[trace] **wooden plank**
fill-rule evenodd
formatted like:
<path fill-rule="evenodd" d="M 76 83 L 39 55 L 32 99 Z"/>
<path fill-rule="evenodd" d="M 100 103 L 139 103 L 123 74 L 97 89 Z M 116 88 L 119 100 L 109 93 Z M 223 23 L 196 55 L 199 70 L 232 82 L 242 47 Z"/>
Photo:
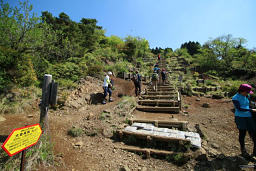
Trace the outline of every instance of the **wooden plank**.
<path fill-rule="evenodd" d="M 143 106 L 139 105 L 135 108 L 138 110 L 152 112 L 172 112 L 179 113 L 180 109 L 179 107 L 161 107 L 147 106 Z"/>
<path fill-rule="evenodd" d="M 150 158 L 151 155 L 155 155 L 164 156 L 176 154 L 176 152 L 171 151 L 159 150 L 147 148 L 142 148 L 131 146 L 133 147 L 114 147 L 117 148 L 131 152 L 140 153 L 144 153 L 146 156 L 146 158 Z M 188 154 L 184 153 L 185 156 L 188 156 L 186 155 Z"/>
<path fill-rule="evenodd" d="M 137 102 L 141 105 L 153 105 L 160 106 L 158 105 L 173 106 L 177 106 L 179 105 L 179 101 L 171 100 L 140 100 Z"/>
<path fill-rule="evenodd" d="M 157 87 L 157 91 L 172 91 L 176 89 L 174 87 L 170 88 L 163 88 L 162 86 L 162 88 L 158 86 Z M 153 88 L 150 87 L 146 89 L 149 91 L 153 91 Z"/>
<path fill-rule="evenodd" d="M 146 93 L 144 94 L 149 95 L 166 95 L 177 94 L 177 92 L 173 91 L 146 91 Z"/>
<path fill-rule="evenodd" d="M 174 99 L 178 98 L 177 95 L 141 95 L 141 98 L 146 99 Z"/>

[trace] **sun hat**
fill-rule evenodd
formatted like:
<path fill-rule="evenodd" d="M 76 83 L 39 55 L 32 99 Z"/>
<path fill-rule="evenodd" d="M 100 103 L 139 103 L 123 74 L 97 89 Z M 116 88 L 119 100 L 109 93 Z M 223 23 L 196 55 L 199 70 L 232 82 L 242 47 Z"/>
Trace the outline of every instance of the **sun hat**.
<path fill-rule="evenodd" d="M 108 75 L 112 75 L 112 71 L 111 73 L 109 70 Z"/>
<path fill-rule="evenodd" d="M 238 90 L 239 91 L 244 91 L 250 93 L 248 94 L 253 94 L 253 91 L 251 90 L 252 88 L 252 86 L 248 84 L 241 84 Z"/>

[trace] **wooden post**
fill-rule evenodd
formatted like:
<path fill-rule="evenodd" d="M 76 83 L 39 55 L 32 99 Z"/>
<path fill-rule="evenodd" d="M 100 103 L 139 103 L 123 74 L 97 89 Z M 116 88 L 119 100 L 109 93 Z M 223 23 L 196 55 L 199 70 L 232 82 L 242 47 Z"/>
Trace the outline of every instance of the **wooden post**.
<path fill-rule="evenodd" d="M 26 160 L 25 155 L 26 157 L 26 149 L 22 151 L 22 154 L 20 167 L 20 171 L 24 171 L 25 167 Z"/>
<path fill-rule="evenodd" d="M 47 115 L 49 104 L 50 99 L 51 85 L 52 79 L 52 75 L 46 74 L 44 76 L 44 80 L 42 88 L 42 96 L 41 107 L 40 120 L 40 124 L 44 133 L 48 133 L 47 132 L 49 128 L 48 119 L 48 113 Z"/>

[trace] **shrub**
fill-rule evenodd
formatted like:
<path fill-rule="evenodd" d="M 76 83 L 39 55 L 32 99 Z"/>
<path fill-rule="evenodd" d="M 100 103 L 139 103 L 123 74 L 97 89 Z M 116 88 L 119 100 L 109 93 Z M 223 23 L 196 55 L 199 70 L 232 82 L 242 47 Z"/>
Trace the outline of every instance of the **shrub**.
<path fill-rule="evenodd" d="M 71 137 L 76 137 L 80 136 L 84 133 L 82 129 L 80 128 L 72 128 L 68 131 L 68 135 L 73 136 Z"/>
<path fill-rule="evenodd" d="M 24 86 L 28 86 L 33 85 L 35 84 L 37 80 L 36 73 L 35 73 L 31 57 L 29 56 L 22 56 L 18 61 L 16 71 L 15 78 L 16 76 L 16 81 L 19 85 Z"/>
<path fill-rule="evenodd" d="M 241 83 L 242 84 L 245 82 L 241 81 L 226 81 L 224 85 L 222 85 L 222 88 L 224 92 L 228 92 L 230 97 L 236 94 L 238 89 Z"/>
<path fill-rule="evenodd" d="M 90 76 L 101 78 L 103 75 L 103 65 L 101 64 L 95 64 L 90 66 L 89 65 L 87 74 Z"/>
<path fill-rule="evenodd" d="M 199 77 L 199 73 L 198 72 L 194 72 L 193 76 L 195 77 Z"/>
<path fill-rule="evenodd" d="M 9 86 L 8 85 L 10 84 L 10 81 L 6 72 L 5 71 L 1 71 L 0 69 L 0 93 L 2 90 L 3 92 L 5 88 Z"/>
<path fill-rule="evenodd" d="M 53 75 L 53 78 L 58 79 L 68 79 L 74 81 L 78 81 L 80 77 L 82 74 L 82 72 L 78 65 L 74 63 L 70 62 L 64 62 L 66 63 L 61 63 L 53 65 L 51 65 L 48 71 L 49 74 Z"/>

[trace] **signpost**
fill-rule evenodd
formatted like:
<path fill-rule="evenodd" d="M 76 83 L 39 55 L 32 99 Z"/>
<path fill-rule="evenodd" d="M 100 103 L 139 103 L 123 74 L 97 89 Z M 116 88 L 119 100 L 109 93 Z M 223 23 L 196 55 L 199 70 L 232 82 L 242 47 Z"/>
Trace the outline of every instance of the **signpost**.
<path fill-rule="evenodd" d="M 2 146 L 2 147 L 10 157 L 15 155 L 22 151 L 22 152 L 21 171 L 25 170 L 24 169 L 25 157 L 25 150 L 30 147 L 36 144 L 38 141 L 42 133 L 42 130 L 39 124 L 35 124 L 35 125 L 26 126 L 21 128 L 18 128 L 14 129 L 5 141 Z"/>
<path fill-rule="evenodd" d="M 37 124 L 14 129 L 5 141 L 1 147 L 4 149 L 7 154 L 11 157 L 21 152 L 22 152 L 22 155 L 20 169 L 22 171 L 24 171 L 25 159 L 26 149 L 34 145 L 38 142 L 40 137 L 42 133 L 42 127 L 44 131 L 45 134 L 47 132 L 49 128 L 48 121 L 48 114 L 47 116 L 48 109 L 50 105 L 52 106 L 56 105 L 57 101 L 58 87 L 58 83 L 57 83 L 53 80 L 52 79 L 52 75 L 46 74 L 45 73 L 44 80 L 42 90 L 42 100 L 40 106 L 41 111 L 40 116 L 40 125 L 39 123 Z"/>

